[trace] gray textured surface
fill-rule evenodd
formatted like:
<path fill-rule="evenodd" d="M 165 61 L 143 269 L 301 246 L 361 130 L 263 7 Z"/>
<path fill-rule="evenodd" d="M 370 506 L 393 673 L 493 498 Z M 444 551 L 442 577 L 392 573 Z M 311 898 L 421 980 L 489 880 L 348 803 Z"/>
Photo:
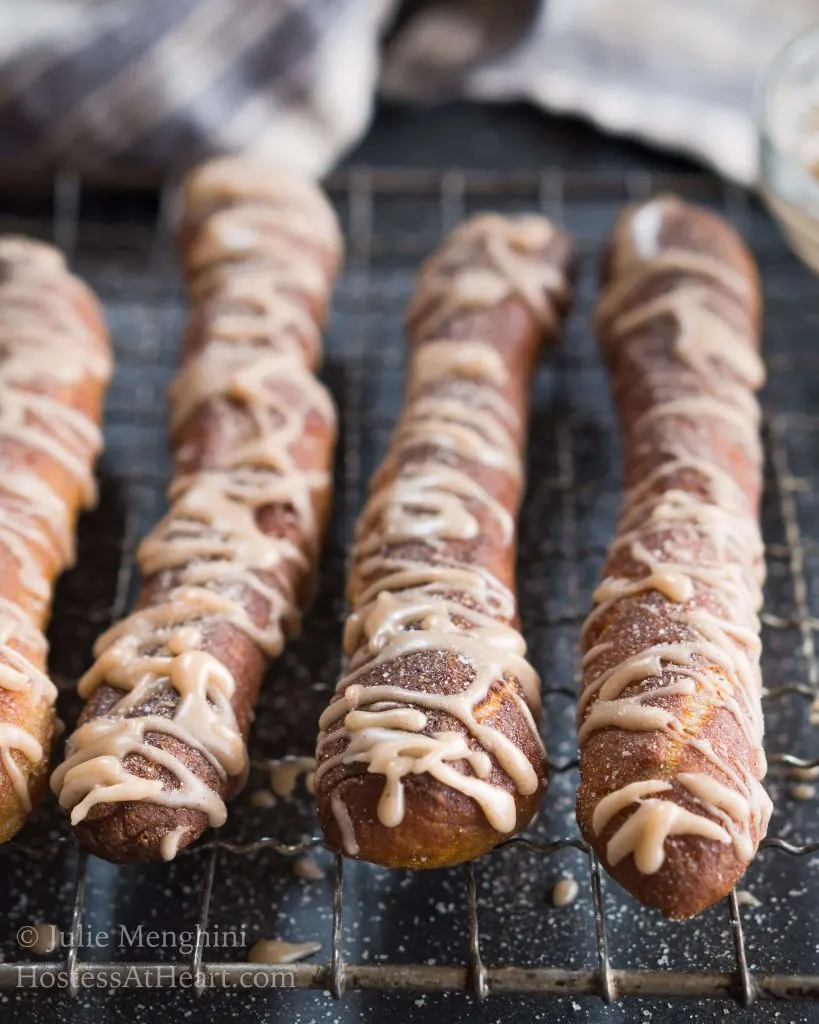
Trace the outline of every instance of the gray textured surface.
<path fill-rule="evenodd" d="M 383 450 L 399 403 L 403 360 L 400 317 L 417 265 L 453 219 L 482 206 L 521 210 L 541 201 L 578 236 L 582 259 L 576 304 L 562 352 L 547 361 L 538 376 L 531 431 L 529 487 L 521 525 L 520 589 L 525 634 L 547 690 L 573 685 L 578 619 L 586 611 L 611 532 L 618 498 L 618 446 L 606 380 L 588 324 L 599 246 L 628 190 L 614 172 L 625 161 L 652 159 L 633 150 L 620 158 L 609 148 L 596 189 L 587 171 L 571 175 L 562 205 L 553 175 L 514 198 L 480 196 L 451 176 L 444 191 L 367 201 L 366 179 L 334 196 L 353 244 L 328 333 L 325 376 L 342 410 L 336 513 L 324 561 L 320 591 L 302 640 L 292 645 L 268 678 L 253 735 L 255 759 L 312 752 L 316 719 L 337 677 L 344 551 L 367 477 Z M 107 621 L 112 603 L 121 611 L 134 588 L 129 569 L 133 543 L 160 513 L 170 465 L 165 453 L 164 391 L 172 372 L 184 312 L 171 257 L 151 231 L 152 199 L 122 200 L 87 194 L 73 261 L 107 303 L 119 359 L 108 407 L 101 507 L 82 521 L 79 567 L 61 583 L 53 634 L 53 670 L 68 683 L 88 664 L 92 639 Z M 785 620 L 819 615 L 818 357 L 812 338 L 819 310 L 815 280 L 786 251 L 764 212 L 702 176 L 680 180 L 714 207 L 726 206 L 750 240 L 762 268 L 768 309 L 766 347 L 771 378 L 763 398 L 771 425 L 763 530 L 772 552 L 766 612 Z M 810 1021 L 819 1017 L 811 1006 L 758 1005 L 750 1012 L 732 1005 L 629 1001 L 607 1008 L 595 997 L 567 999 L 492 997 L 481 1007 L 464 995 L 348 993 L 339 1005 L 320 992 L 207 992 L 200 1001 L 188 992 L 87 992 L 70 1005 L 64 995 L 41 992 L 0 994 L 3 1021 L 180 1020 L 199 1013 L 220 1019 L 304 1023 L 363 1019 L 509 1021 L 750 1020 Z M 490 964 L 518 962 L 594 968 L 596 947 L 585 857 L 573 850 L 545 858 L 510 849 L 476 865 L 483 957 Z M 346 872 L 344 955 L 351 962 L 463 963 L 466 959 L 463 876 L 458 870 L 413 875 L 352 864 Z M 242 857 L 220 854 L 210 920 L 221 929 L 244 928 L 250 941 L 266 937 L 321 941 L 323 958 L 330 950 L 330 882 L 296 880 L 287 861 L 269 851 Z M 754 864 L 744 884 L 761 902 L 742 912 L 751 969 L 790 972 L 817 971 L 816 860 L 767 851 Z M 735 967 L 727 904 L 718 905 L 695 922 L 672 925 L 641 909 L 613 884 L 605 884 L 606 916 L 614 966 L 729 971 Z M 174 864 L 128 869 L 90 862 L 87 923 L 116 935 L 121 924 L 185 930 L 195 922 L 206 854 L 192 852 Z M 20 956 L 13 937 L 19 925 L 44 920 L 68 927 L 76 856 L 69 843 L 34 858 L 17 843 L 0 849 L 5 884 L 0 892 L 0 953 L 6 961 Z M 265 781 L 257 771 L 222 833 L 224 838 L 251 839 L 263 833 L 294 841 L 314 831 L 309 796 L 302 790 L 272 809 L 255 809 L 247 797 Z M 806 725 L 805 698 L 793 695 L 768 704 L 769 749 L 812 757 L 817 751 L 815 728 Z M 766 685 L 817 682 L 804 656 L 804 634 L 796 627 L 765 630 Z M 544 839 L 573 835 L 574 770 L 556 773 L 533 834 Z M 770 779 L 777 808 L 770 832 L 795 842 L 817 837 L 816 803 L 789 800 L 780 773 Z M 552 762 L 569 762 L 575 753 L 572 701 L 557 693 L 545 699 L 544 730 Z M 15 201 L 0 219 L 0 228 L 50 233 L 49 207 Z M 67 829 L 50 800 L 21 838 L 36 846 Z M 175 958 L 177 949 L 83 949 L 88 959 Z M 563 871 L 576 876 L 582 892 L 570 908 L 552 908 L 550 890 Z M 802 608 L 788 544 L 796 540 L 804 554 L 806 591 Z M 72 722 L 77 704 L 67 693 L 62 702 L 63 717 Z M 206 951 L 205 959 L 235 959 L 243 954 L 229 950 Z M 631 190 L 663 182 L 630 177 Z M 783 514 L 795 510 L 787 535 Z"/>

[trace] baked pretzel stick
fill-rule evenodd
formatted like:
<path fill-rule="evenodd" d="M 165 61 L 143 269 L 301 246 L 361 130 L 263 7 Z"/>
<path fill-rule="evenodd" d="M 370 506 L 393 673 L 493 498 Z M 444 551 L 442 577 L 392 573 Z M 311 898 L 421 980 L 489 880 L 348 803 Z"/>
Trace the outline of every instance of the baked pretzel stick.
<path fill-rule="evenodd" d="M 638 899 L 673 918 L 691 917 L 727 893 L 745 870 L 766 831 L 772 805 L 760 782 L 766 771 L 762 734 L 759 620 L 764 574 L 763 550 L 758 521 L 762 459 L 756 390 L 765 380 L 759 353 L 760 290 L 753 261 L 735 232 L 717 216 L 669 196 L 626 211 L 614 227 L 597 315 L 599 336 L 608 362 L 625 445 L 625 494 L 618 531 L 582 635 L 584 676 L 579 708 L 580 784 L 577 808 L 581 830 L 610 873 Z"/>
<path fill-rule="evenodd" d="M 172 857 L 207 828 L 226 821 L 225 801 L 245 780 L 247 757 L 245 744 L 263 672 L 298 626 L 300 612 L 310 594 L 322 532 L 328 515 L 336 414 L 330 396 L 313 375 L 320 353 L 319 326 L 324 320 L 342 249 L 338 227 L 330 206 L 317 188 L 248 158 L 225 158 L 203 165 L 185 182 L 180 236 L 182 259 L 193 307 L 180 372 L 171 390 L 172 434 L 176 465 L 169 513 L 142 542 L 137 556 L 145 580 L 135 612 L 98 638 L 95 664 L 80 682 L 80 693 L 88 702 L 51 783 L 83 844 L 98 855 L 120 863 Z"/>
<path fill-rule="evenodd" d="M 100 424 L 102 403 L 112 369 L 108 337 L 98 302 L 84 284 L 68 272 L 62 254 L 48 245 L 18 237 L 1 237 L 0 242 L 0 618 L 0 842 L 6 841 L 21 828 L 45 787 L 50 751 L 55 729 L 54 703 L 58 692 L 46 673 L 47 643 L 43 632 L 50 615 L 55 577 L 74 562 L 74 531 L 79 507 L 93 505 L 97 497 L 92 468 L 101 446 Z"/>
<path fill-rule="evenodd" d="M 406 400 L 385 461 L 372 480 L 368 502 L 357 524 L 347 596 L 352 609 L 343 638 L 349 666 L 320 722 L 316 778 L 319 817 L 331 847 L 348 855 L 389 866 L 434 868 L 476 857 L 531 821 L 546 785 L 546 759 L 537 724 L 540 710 L 540 679 L 525 659 L 514 592 L 516 515 L 523 489 L 523 460 L 529 383 L 542 340 L 555 340 L 569 299 L 570 246 L 567 237 L 539 216 L 510 220 L 488 213 L 462 224 L 423 268 L 406 318 L 411 348 Z"/>

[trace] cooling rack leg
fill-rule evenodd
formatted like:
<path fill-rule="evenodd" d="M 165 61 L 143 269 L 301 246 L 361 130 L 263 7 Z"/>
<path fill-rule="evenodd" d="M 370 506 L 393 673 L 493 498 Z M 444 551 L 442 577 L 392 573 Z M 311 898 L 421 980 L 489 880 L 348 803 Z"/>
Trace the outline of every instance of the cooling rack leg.
<path fill-rule="evenodd" d="M 480 949 L 480 936 L 477 906 L 477 899 L 475 875 L 473 861 L 465 864 L 466 892 L 466 900 L 468 923 L 469 962 L 469 984 L 474 995 L 479 1001 L 483 1001 L 489 993 L 487 972 L 482 960 Z"/>
<path fill-rule="evenodd" d="M 69 982 L 69 993 L 71 997 L 76 997 L 80 991 L 77 963 L 81 937 L 82 917 L 84 906 L 86 876 L 87 872 L 88 854 L 84 849 L 80 848 L 79 852 L 73 902 L 70 935 L 70 942 L 67 953 L 65 967 Z"/>
<path fill-rule="evenodd" d="M 331 958 L 329 966 L 329 991 L 334 998 L 339 999 L 344 995 L 345 986 L 343 952 L 343 859 L 339 854 L 334 857 L 333 876 L 333 914 Z"/>
<path fill-rule="evenodd" d="M 617 999 L 617 993 L 610 965 L 601 878 L 599 862 L 593 852 L 589 851 L 590 873 L 596 931 L 599 993 L 604 1002 L 611 1003 Z"/>
<path fill-rule="evenodd" d="M 735 956 L 740 988 L 740 1000 L 743 1006 L 750 1007 L 756 999 L 756 989 L 753 977 L 750 973 L 747 962 L 744 937 L 739 906 L 736 890 L 734 887 L 729 896 L 729 905 L 734 945 Z"/>
<path fill-rule="evenodd" d="M 208 923 L 211 899 L 215 877 L 216 864 L 218 856 L 218 847 L 214 846 L 209 852 L 203 883 L 200 904 L 200 911 L 195 928 L 195 942 L 191 964 L 191 969 L 194 979 L 194 989 L 197 996 L 201 996 L 205 989 L 205 981 L 202 970 L 202 964 L 205 936 Z"/>

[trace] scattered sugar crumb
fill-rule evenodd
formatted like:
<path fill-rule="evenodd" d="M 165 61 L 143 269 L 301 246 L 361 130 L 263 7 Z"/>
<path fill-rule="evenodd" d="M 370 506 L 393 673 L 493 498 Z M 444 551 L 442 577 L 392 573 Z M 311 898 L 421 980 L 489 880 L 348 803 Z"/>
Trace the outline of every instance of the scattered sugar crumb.
<path fill-rule="evenodd" d="M 574 902 L 578 894 L 578 885 L 575 879 L 569 875 L 558 880 L 552 891 L 552 902 L 555 907 L 564 907 L 569 905 Z"/>
<path fill-rule="evenodd" d="M 251 804 L 256 807 L 263 808 L 271 808 L 276 806 L 277 801 L 276 796 L 269 790 L 263 789 L 252 792 L 249 798 Z"/>

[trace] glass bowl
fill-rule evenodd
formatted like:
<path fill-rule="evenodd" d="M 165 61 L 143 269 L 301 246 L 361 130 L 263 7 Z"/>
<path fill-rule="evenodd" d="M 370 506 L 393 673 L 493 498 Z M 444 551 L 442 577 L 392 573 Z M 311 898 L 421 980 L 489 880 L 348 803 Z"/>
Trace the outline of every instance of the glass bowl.
<path fill-rule="evenodd" d="M 813 269 L 819 273 L 819 24 L 802 31 L 779 53 L 768 69 L 762 83 L 759 106 L 760 170 L 761 190 L 768 207 L 781 226 L 795 252 Z"/>

